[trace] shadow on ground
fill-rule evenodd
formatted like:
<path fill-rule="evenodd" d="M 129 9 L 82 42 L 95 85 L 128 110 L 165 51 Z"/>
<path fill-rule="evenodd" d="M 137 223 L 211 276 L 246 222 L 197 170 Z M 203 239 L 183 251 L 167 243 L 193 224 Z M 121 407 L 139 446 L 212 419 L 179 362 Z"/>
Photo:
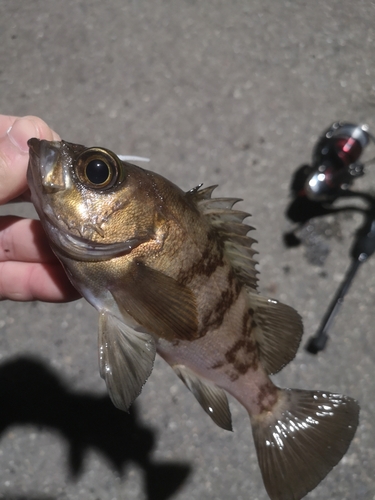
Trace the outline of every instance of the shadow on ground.
<path fill-rule="evenodd" d="M 191 470 L 189 464 L 168 463 L 164 464 L 154 463 L 150 456 L 155 444 L 155 431 L 145 427 L 139 422 L 135 406 L 132 406 L 129 413 L 125 413 L 115 408 L 108 396 L 94 396 L 87 393 L 70 391 L 60 377 L 39 359 L 27 357 L 19 357 L 0 365 L 0 403 L 2 410 L 0 414 L 0 437 L 9 426 L 32 425 L 59 432 L 69 443 L 69 464 L 71 479 L 75 479 L 81 474 L 84 455 L 88 450 L 93 449 L 101 454 L 117 472 L 122 473 L 131 460 L 143 469 L 145 480 L 145 488 L 148 500 L 163 500 L 169 498 L 184 482 Z M 6 500 L 22 500 L 22 497 L 15 496 Z M 53 500 L 51 497 L 42 500 Z"/>
<path fill-rule="evenodd" d="M 8 495 L 4 496 L 0 496 L 0 500 L 55 500 L 53 497 L 49 496 L 24 496 L 20 496 L 14 495 L 16 496 L 9 495 L 11 496 Z"/>

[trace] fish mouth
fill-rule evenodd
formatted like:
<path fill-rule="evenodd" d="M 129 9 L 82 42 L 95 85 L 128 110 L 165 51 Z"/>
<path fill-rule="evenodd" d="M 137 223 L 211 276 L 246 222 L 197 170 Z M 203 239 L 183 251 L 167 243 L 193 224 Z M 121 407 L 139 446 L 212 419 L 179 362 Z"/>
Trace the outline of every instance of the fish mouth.
<path fill-rule="evenodd" d="M 58 236 L 58 250 L 61 254 L 71 258 L 73 257 L 77 260 L 87 262 L 91 262 L 106 261 L 129 254 L 134 249 L 138 247 L 139 245 L 148 241 L 149 237 L 135 237 L 122 242 L 117 242 L 108 244 L 102 243 L 94 243 L 75 235 L 60 233 Z"/>
<path fill-rule="evenodd" d="M 45 192 L 50 193 L 66 189 L 70 183 L 70 176 L 61 159 L 61 154 L 63 143 L 63 141 L 54 141 L 40 140 L 36 138 L 31 138 L 28 142 L 30 158 L 29 166 L 33 172 L 33 177 L 40 177 L 42 187 Z"/>
<path fill-rule="evenodd" d="M 109 243 L 94 242 L 83 237 L 68 232 L 61 228 L 52 212 L 46 207 L 41 221 L 49 237 L 52 248 L 58 257 L 66 257 L 80 261 L 87 262 L 95 262 L 106 261 L 126 255 L 130 253 L 140 245 L 150 240 L 150 236 L 148 233 L 142 234 L 124 241 Z"/>
<path fill-rule="evenodd" d="M 39 139 L 35 138 L 30 138 L 27 143 L 31 152 L 35 155 L 35 156 L 40 157 L 40 150 L 41 142 Z"/>
<path fill-rule="evenodd" d="M 27 180 L 31 195 L 31 200 L 35 207 L 40 218 L 42 218 L 42 214 L 46 211 L 50 211 L 46 194 L 43 183 L 43 177 L 41 165 L 42 159 L 42 141 L 36 138 L 32 138 L 28 140 L 29 152 L 29 160 L 27 172 Z"/>

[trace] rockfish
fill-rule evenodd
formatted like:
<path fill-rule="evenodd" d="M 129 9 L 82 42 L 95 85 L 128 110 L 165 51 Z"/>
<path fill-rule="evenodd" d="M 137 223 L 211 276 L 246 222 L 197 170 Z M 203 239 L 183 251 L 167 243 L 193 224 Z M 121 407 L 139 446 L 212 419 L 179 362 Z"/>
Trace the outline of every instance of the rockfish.
<path fill-rule="evenodd" d="M 249 413 L 256 450 L 266 490 L 272 500 L 298 500 L 315 487 L 338 462 L 347 450 L 357 427 L 359 407 L 352 398 L 326 392 L 276 388 L 269 377 L 292 360 L 299 345 L 303 327 L 300 316 L 293 308 L 258 294 L 253 244 L 255 240 L 246 235 L 251 228 L 243 222 L 249 214 L 232 208 L 238 198 L 212 198 L 213 186 L 204 189 L 200 186 L 185 192 L 161 176 L 124 161 L 107 149 L 96 147 L 89 148 L 66 142 L 52 142 L 29 139 L 30 155 L 28 179 L 33 201 L 54 252 L 60 260 L 74 286 L 99 311 L 99 355 L 100 373 L 105 381 L 113 403 L 120 409 L 127 410 L 151 373 L 156 352 L 172 367 L 216 424 L 225 429 L 231 430 L 231 416 L 225 391 L 234 396 Z"/>

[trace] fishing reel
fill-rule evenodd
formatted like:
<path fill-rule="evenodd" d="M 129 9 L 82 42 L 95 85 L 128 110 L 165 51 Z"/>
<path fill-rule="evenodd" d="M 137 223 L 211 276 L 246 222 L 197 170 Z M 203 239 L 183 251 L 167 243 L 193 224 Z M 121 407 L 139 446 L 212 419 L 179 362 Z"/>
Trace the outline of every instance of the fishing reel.
<path fill-rule="evenodd" d="M 317 143 L 314 149 L 313 154 L 312 171 L 306 180 L 305 185 L 306 196 L 311 200 L 320 201 L 328 201 L 335 200 L 345 190 L 349 189 L 355 179 L 364 174 L 364 164 L 358 161 L 364 150 L 369 143 L 371 138 L 366 125 L 358 126 L 353 124 L 343 123 L 334 123 L 322 136 Z"/>
<path fill-rule="evenodd" d="M 318 140 L 313 150 L 312 164 L 299 167 L 292 178 L 291 186 L 292 200 L 286 212 L 286 217 L 297 224 L 297 229 L 313 218 L 343 211 L 353 210 L 362 212 L 364 216 L 364 224 L 356 231 L 355 239 L 350 252 L 351 262 L 344 279 L 337 291 L 327 311 L 315 336 L 311 338 L 306 347 L 309 353 L 315 354 L 324 349 L 328 339 L 327 332 L 341 304 L 360 265 L 368 259 L 375 251 L 375 198 L 371 194 L 350 189 L 356 178 L 364 175 L 365 165 L 371 161 L 361 162 L 360 158 L 371 141 L 375 144 L 375 138 L 369 132 L 367 126 L 341 122 L 335 122 L 327 129 Z M 353 198 L 354 196 L 365 201 L 367 205 L 366 209 L 350 205 L 338 207 L 332 206 L 338 198 Z M 295 233 L 296 229 L 284 235 L 284 242 L 289 247 L 299 245 L 301 242 Z"/>
<path fill-rule="evenodd" d="M 335 122 L 321 136 L 314 147 L 311 165 L 303 165 L 295 172 L 291 185 L 293 199 L 286 213 L 287 217 L 294 222 L 302 224 L 314 217 L 325 215 L 332 213 L 331 205 L 340 197 L 346 196 L 355 179 L 363 175 L 365 163 L 358 161 L 371 140 L 375 143 L 375 138 L 369 133 L 366 125 L 358 125 L 340 122 Z M 292 240 L 288 242 L 288 235 L 286 235 L 286 245 L 294 246 Z"/>

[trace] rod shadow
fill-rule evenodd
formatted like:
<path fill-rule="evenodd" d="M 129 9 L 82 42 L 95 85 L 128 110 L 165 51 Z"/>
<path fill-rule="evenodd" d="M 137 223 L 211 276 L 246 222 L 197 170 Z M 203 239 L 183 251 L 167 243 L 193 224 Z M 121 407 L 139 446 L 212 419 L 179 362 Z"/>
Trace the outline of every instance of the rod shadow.
<path fill-rule="evenodd" d="M 62 379 L 41 360 L 30 357 L 18 357 L 0 365 L 0 403 L 2 410 L 0 414 L 0 437 L 8 427 L 18 425 L 32 425 L 56 431 L 64 437 L 69 445 L 69 467 L 72 480 L 81 474 L 84 456 L 90 449 L 96 450 L 121 474 L 129 462 L 135 462 L 144 471 L 144 482 L 148 500 L 165 500 L 171 497 L 182 484 L 190 473 L 192 467 L 183 463 L 154 463 L 150 456 L 155 444 L 155 431 L 142 425 L 139 421 L 134 404 L 128 414 L 116 409 L 108 396 L 96 396 L 88 393 L 70 391 Z"/>

